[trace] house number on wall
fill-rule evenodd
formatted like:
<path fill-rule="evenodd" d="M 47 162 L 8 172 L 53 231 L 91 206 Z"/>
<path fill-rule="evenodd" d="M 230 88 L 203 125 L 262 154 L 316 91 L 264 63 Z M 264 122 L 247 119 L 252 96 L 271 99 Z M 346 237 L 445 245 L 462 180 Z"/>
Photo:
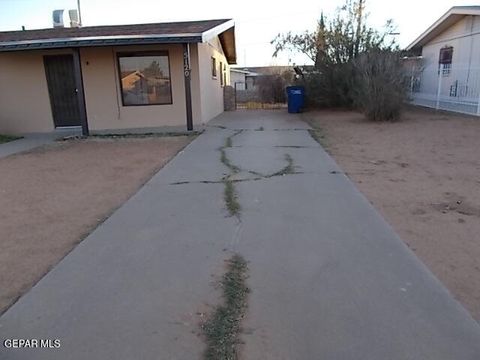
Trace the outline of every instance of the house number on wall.
<path fill-rule="evenodd" d="M 184 75 L 187 79 L 190 75 L 191 70 L 190 67 L 190 57 L 189 48 L 189 44 L 187 44 L 184 48 L 183 56 L 184 64 Z"/>

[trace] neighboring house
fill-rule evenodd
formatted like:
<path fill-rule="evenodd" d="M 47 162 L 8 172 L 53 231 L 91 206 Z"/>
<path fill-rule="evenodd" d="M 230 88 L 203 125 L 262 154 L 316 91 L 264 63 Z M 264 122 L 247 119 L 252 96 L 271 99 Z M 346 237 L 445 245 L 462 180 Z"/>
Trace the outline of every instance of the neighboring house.
<path fill-rule="evenodd" d="M 410 80 L 410 87 L 412 102 L 419 105 L 460 112 L 480 115 L 480 6 L 457 6 L 452 8 L 406 48 L 414 55 L 405 59 L 404 65 Z"/>
<path fill-rule="evenodd" d="M 230 70 L 230 78 L 231 86 L 232 86 L 237 90 L 246 90 L 246 77 L 249 73 L 249 71 L 231 67 Z"/>
<path fill-rule="evenodd" d="M 245 89 L 247 90 L 251 90 L 255 91 L 257 88 L 258 82 L 258 78 L 262 76 L 263 75 L 255 72 L 249 71 L 249 72 L 245 77 Z"/>
<path fill-rule="evenodd" d="M 293 77 L 295 73 L 293 67 L 294 66 L 266 66 L 262 67 L 258 67 L 230 68 L 230 74 L 232 80 L 232 86 L 235 86 L 237 90 L 256 90 L 258 84 L 259 78 L 263 76 L 276 75 L 282 75 L 286 73 L 290 73 Z"/>
<path fill-rule="evenodd" d="M 38 132 L 47 132 L 66 127 L 81 127 L 84 134 L 91 132 L 154 128 L 173 126 L 190 130 L 194 127 L 205 123 L 223 111 L 223 86 L 230 84 L 229 65 L 236 63 L 234 22 L 229 19 L 185 22 L 70 28 L 57 28 L 22 31 L 0 32 L 0 132 L 15 134 Z"/>

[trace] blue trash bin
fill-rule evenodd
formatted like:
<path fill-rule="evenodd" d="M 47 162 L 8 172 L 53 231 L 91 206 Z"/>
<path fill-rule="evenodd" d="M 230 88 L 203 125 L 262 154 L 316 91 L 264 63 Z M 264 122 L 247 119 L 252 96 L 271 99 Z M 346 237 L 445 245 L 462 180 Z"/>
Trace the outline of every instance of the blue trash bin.
<path fill-rule="evenodd" d="M 287 93 L 288 103 L 288 113 L 299 113 L 302 111 L 304 104 L 304 95 L 305 91 L 303 86 L 288 86 L 286 89 Z"/>

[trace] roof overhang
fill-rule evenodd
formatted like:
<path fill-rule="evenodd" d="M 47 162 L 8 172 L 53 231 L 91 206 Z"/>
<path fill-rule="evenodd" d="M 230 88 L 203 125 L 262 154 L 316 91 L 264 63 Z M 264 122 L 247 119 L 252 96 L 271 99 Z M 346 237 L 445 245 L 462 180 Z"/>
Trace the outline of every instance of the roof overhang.
<path fill-rule="evenodd" d="M 101 36 L 74 37 L 62 38 L 49 38 L 33 40 L 9 41 L 0 42 L 0 52 L 29 50 L 50 49 L 84 47 L 95 47 L 121 45 L 171 44 L 172 43 L 199 43 L 206 42 L 217 36 L 219 37 L 223 50 L 229 64 L 236 64 L 235 26 L 233 20 L 228 20 L 204 32 L 194 33 L 164 34 L 155 34 L 123 35 Z"/>
<path fill-rule="evenodd" d="M 235 32 L 235 25 L 233 20 L 229 20 L 207 31 L 202 34 L 202 42 L 206 42 L 217 36 L 218 36 L 221 44 L 228 63 L 231 64 L 236 64 L 236 55 Z"/>
<path fill-rule="evenodd" d="M 239 73 L 248 74 L 251 72 L 244 70 L 243 70 L 236 68 L 232 68 L 234 67 L 230 68 L 230 71 L 233 72 Z"/>
<path fill-rule="evenodd" d="M 151 44 L 168 43 L 193 43 L 202 41 L 202 33 L 196 34 L 173 34 L 165 35 L 161 34 L 155 35 L 138 35 L 102 36 L 63 38 L 59 38 L 35 40 L 16 41 L 6 42 L 0 42 L 0 52 L 9 51 L 29 50 L 62 48 L 81 47 L 91 47 L 100 46 L 123 45 Z"/>
<path fill-rule="evenodd" d="M 443 32 L 466 16 L 473 15 L 480 15 L 480 6 L 457 6 L 453 7 L 448 11 L 408 46 L 406 50 L 414 50 L 419 49 L 439 35 Z"/>
<path fill-rule="evenodd" d="M 237 57 L 236 52 L 235 29 L 236 28 L 232 27 L 218 35 L 221 44 L 224 51 L 225 56 L 229 64 L 232 65 L 236 64 Z"/>

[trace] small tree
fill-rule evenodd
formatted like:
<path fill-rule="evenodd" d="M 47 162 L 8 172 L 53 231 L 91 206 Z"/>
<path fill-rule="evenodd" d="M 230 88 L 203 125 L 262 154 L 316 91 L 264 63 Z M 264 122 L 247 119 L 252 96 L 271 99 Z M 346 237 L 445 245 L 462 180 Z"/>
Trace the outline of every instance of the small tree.
<path fill-rule="evenodd" d="M 163 72 L 158 62 L 154 60 L 154 61 L 151 62 L 149 66 L 148 66 L 143 69 L 143 74 L 147 77 L 162 78 L 163 76 Z"/>
<path fill-rule="evenodd" d="M 293 51 L 302 53 L 311 59 L 314 64 L 315 71 L 305 76 L 305 85 L 308 104 L 317 106 L 334 107 L 351 107 L 355 105 L 354 92 L 355 67 L 353 62 L 359 55 L 374 50 L 391 51 L 397 48 L 393 40 L 389 42 L 387 37 L 393 30 L 393 22 L 388 20 L 383 33 L 368 26 L 366 20 L 368 15 L 365 11 L 365 0 L 346 0 L 345 5 L 338 9 L 334 17 L 327 21 L 322 13 L 315 31 L 306 31 L 301 34 L 293 34 L 289 32 L 285 34 L 279 34 L 272 42 L 275 47 L 274 57 L 281 51 Z"/>
<path fill-rule="evenodd" d="M 326 64 L 337 64 L 348 63 L 360 54 L 373 48 L 390 49 L 396 48 L 394 40 L 387 42 L 387 36 L 395 29 L 392 20 L 387 21 L 384 31 L 380 32 L 369 26 L 366 22 L 368 15 L 365 11 L 365 0 L 346 0 L 344 5 L 336 10 L 334 17 L 330 20 L 324 18 L 323 12 L 314 31 L 306 31 L 301 34 L 294 34 L 290 32 L 279 34 L 270 42 L 275 46 L 274 57 L 283 51 L 289 51 L 300 52 L 313 61 L 315 68 L 320 69 Z"/>

